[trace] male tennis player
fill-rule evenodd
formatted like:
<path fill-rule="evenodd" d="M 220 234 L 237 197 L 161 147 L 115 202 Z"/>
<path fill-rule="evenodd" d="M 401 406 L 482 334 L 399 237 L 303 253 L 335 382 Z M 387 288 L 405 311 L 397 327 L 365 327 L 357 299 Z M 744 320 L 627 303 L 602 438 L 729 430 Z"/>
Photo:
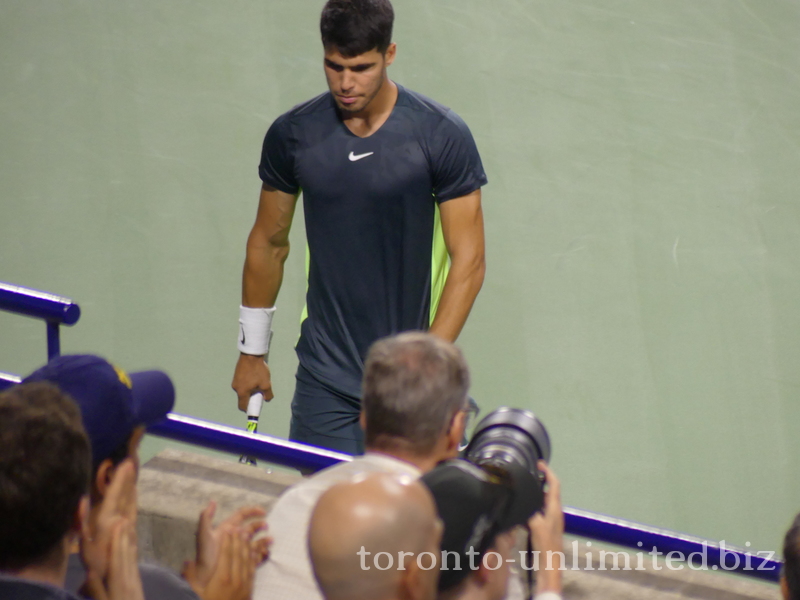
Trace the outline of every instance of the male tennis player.
<path fill-rule="evenodd" d="M 358 423 L 364 355 L 372 342 L 381 337 L 405 330 L 429 330 L 448 341 L 457 339 L 484 279 L 484 236 L 480 189 L 487 181 L 477 149 L 467 126 L 453 111 L 394 82 L 386 77 L 397 51 L 391 38 L 394 15 L 390 0 L 328 0 L 320 19 L 328 91 L 292 109 L 275 120 L 265 136 L 259 170 L 263 183 L 256 220 L 247 242 L 240 321 L 239 357 L 232 384 L 243 411 L 252 392 L 262 391 L 266 400 L 273 398 L 270 373 L 265 361 L 271 336 L 271 323 L 289 249 L 289 232 L 298 196 L 302 189 L 309 255 L 307 309 L 296 349 L 300 362 L 292 408 L 290 439 L 350 453 L 363 453 L 363 434 Z"/>

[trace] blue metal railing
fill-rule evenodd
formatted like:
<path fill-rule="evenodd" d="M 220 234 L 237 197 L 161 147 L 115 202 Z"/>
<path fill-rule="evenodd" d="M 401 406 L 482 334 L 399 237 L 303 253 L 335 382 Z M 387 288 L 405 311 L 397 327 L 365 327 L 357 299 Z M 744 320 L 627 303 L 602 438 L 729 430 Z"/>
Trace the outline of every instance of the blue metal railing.
<path fill-rule="evenodd" d="M 0 391 L 15 384 L 20 382 L 21 378 L 15 375 L 3 372 L 0 372 Z"/>
<path fill-rule="evenodd" d="M 286 467 L 315 471 L 323 469 L 343 461 L 352 460 L 352 456 L 260 434 L 255 434 L 242 430 L 171 413 L 163 421 L 148 428 L 148 433 L 158 436 L 238 455 L 244 455 Z"/>
<path fill-rule="evenodd" d="M 60 354 L 60 325 L 73 325 L 80 319 L 80 309 L 77 304 L 66 298 L 35 290 L 0 282 L 0 310 L 40 319 L 46 321 L 47 329 L 48 360 Z"/>
<path fill-rule="evenodd" d="M 693 555 L 701 557 L 700 563 L 706 568 L 736 572 L 748 576 L 774 582 L 778 581 L 782 563 L 738 548 L 728 548 L 723 545 L 696 537 L 565 507 L 565 527 L 568 534 L 629 548 L 642 553 L 658 552 L 665 556 L 675 552 L 686 558 Z M 249 456 L 275 464 L 310 471 L 316 471 L 343 461 L 352 460 L 352 456 L 260 434 L 252 434 L 245 431 L 171 413 L 162 421 L 150 427 L 149 434 L 234 454 Z M 78 305 L 65 298 L 0 282 L 0 309 L 45 320 L 48 333 L 48 354 L 50 358 L 59 354 L 59 324 L 72 325 L 78 321 L 81 313 Z M 20 382 L 20 378 L 16 375 L 0 372 L 0 390 Z"/>
<path fill-rule="evenodd" d="M 579 537 L 592 539 L 625 547 L 646 554 L 657 551 L 663 556 L 676 551 L 686 558 L 694 553 L 700 557 L 700 564 L 709 569 L 735 572 L 752 577 L 774 582 L 778 580 L 782 563 L 738 548 L 729 547 L 700 538 L 567 507 L 564 511 L 566 532 Z M 353 460 L 351 456 L 259 434 L 250 434 L 244 431 L 178 415 L 171 414 L 162 422 L 149 428 L 149 433 L 171 439 L 224 451 L 236 455 L 245 455 L 289 467 L 313 470 L 318 470 L 346 460 Z"/>
<path fill-rule="evenodd" d="M 565 511 L 565 532 L 579 537 L 592 539 L 632 549 L 642 554 L 641 560 L 655 564 L 661 563 L 657 556 L 676 561 L 686 560 L 690 569 L 706 569 L 727 571 L 771 582 L 778 582 L 783 562 L 773 559 L 774 552 L 753 553 L 743 549 L 689 535 L 567 507 Z M 668 558 L 671 553 L 677 553 L 672 559 Z M 650 555 L 650 560 L 644 557 Z"/>
<path fill-rule="evenodd" d="M 565 507 L 565 529 L 568 534 L 625 547 L 644 554 L 656 552 L 665 557 L 676 551 L 683 557 L 699 556 L 703 568 L 728 571 L 772 582 L 778 582 L 782 562 L 743 550 L 700 538 L 572 508 Z M 171 413 L 162 421 L 148 428 L 148 433 L 161 437 L 237 455 L 246 455 L 278 465 L 310 471 L 316 471 L 344 461 L 353 460 L 352 456 L 260 434 L 253 434 L 234 428 Z M 4 373 L 8 379 L 7 385 L 20 381 L 18 377 Z M 3 387 L 3 380 L 0 376 L 0 391 Z"/>

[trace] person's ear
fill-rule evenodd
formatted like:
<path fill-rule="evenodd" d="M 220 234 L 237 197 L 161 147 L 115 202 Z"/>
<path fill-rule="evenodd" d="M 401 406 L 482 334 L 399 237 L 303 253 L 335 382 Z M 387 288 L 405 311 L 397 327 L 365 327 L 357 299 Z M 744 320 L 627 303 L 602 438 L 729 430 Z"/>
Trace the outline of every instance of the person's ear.
<path fill-rule="evenodd" d="M 89 522 L 90 500 L 88 493 L 82 497 L 74 514 L 72 523 L 70 527 L 70 534 L 71 542 L 70 553 L 79 551 L 79 540 L 81 536 L 89 537 Z"/>
<path fill-rule="evenodd" d="M 435 596 L 435 587 L 438 577 L 434 578 L 420 568 L 416 555 L 405 562 L 405 569 L 402 573 L 399 585 L 399 598 L 411 600 L 424 600 Z M 430 583 L 433 578 L 434 584 Z M 434 589 L 430 590 L 432 584 Z M 438 568 L 436 570 L 438 574 Z"/>
<path fill-rule="evenodd" d="M 83 533 L 88 525 L 88 518 L 90 507 L 90 500 L 88 495 L 84 495 L 80 500 L 76 511 L 73 518 L 71 529 L 77 534 Z"/>
<path fill-rule="evenodd" d="M 413 560 L 411 561 L 406 561 L 405 567 L 403 571 L 400 571 L 400 581 L 398 587 L 399 593 L 398 598 L 413 599 L 421 597 L 417 593 L 417 589 L 419 586 L 419 570 Z"/>
<path fill-rule="evenodd" d="M 96 472 L 93 484 L 93 493 L 97 496 L 96 500 L 102 500 L 105 496 L 112 477 L 116 467 L 111 459 L 105 459 L 99 465 Z"/>
<path fill-rule="evenodd" d="M 782 596 L 784 600 L 790 600 L 790 597 L 788 585 L 785 576 L 782 574 L 780 578 L 780 587 Z"/>
<path fill-rule="evenodd" d="M 447 437 L 447 451 L 457 453 L 464 436 L 465 429 L 467 421 L 467 415 L 466 411 L 460 410 L 454 415 Z"/>
<path fill-rule="evenodd" d="M 384 54 L 385 66 L 388 67 L 393 63 L 396 56 L 396 43 L 392 42 L 388 47 Z"/>

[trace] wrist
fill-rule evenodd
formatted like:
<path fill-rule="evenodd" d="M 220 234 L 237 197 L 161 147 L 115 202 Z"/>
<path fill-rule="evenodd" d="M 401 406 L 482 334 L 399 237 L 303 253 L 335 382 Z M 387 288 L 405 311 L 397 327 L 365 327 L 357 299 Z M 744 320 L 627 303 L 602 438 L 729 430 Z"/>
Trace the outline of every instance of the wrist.
<path fill-rule="evenodd" d="M 546 570 L 538 570 L 536 577 L 536 594 L 551 592 L 561 593 L 562 589 L 562 575 L 560 570 L 556 569 L 550 569 Z"/>
<path fill-rule="evenodd" d="M 267 359 L 272 335 L 271 326 L 275 307 L 266 308 L 248 307 L 240 306 L 239 326 L 238 349 L 242 354 Z"/>

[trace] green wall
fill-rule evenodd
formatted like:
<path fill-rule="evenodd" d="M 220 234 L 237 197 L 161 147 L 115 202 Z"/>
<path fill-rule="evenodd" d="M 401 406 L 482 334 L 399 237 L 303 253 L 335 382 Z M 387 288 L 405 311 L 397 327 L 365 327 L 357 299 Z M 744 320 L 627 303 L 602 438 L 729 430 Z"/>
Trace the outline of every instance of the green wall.
<path fill-rule="evenodd" d="M 504 0 L 396 0 L 398 58 L 390 73 L 397 81 L 453 107 L 472 126 L 491 182 L 484 192 L 488 250 L 487 281 L 461 340 L 474 374 L 474 394 L 485 410 L 511 404 L 535 409 L 552 433 L 555 464 L 570 505 L 760 548 L 775 549 L 800 503 L 800 404 L 800 205 L 800 6 L 796 1 L 578 0 L 567 2 Z M 129 370 L 158 366 L 177 381 L 179 412 L 220 422 L 241 425 L 229 385 L 236 358 L 236 320 L 245 240 L 255 214 L 259 184 L 256 170 L 263 135 L 272 120 L 292 105 L 324 90 L 317 22 L 321 1 L 206 2 L 1 0 L 0 22 L 0 279 L 73 297 L 84 309 L 80 324 L 63 332 L 64 352 L 100 352 Z M 272 364 L 278 398 L 263 413 L 262 431 L 286 436 L 296 357 L 292 351 L 304 296 L 303 227 L 298 218 L 277 318 Z M 23 374 L 44 361 L 44 327 L 31 320 L 0 314 L 0 368 Z M 154 453 L 164 442 L 150 439 L 144 449 Z"/>

